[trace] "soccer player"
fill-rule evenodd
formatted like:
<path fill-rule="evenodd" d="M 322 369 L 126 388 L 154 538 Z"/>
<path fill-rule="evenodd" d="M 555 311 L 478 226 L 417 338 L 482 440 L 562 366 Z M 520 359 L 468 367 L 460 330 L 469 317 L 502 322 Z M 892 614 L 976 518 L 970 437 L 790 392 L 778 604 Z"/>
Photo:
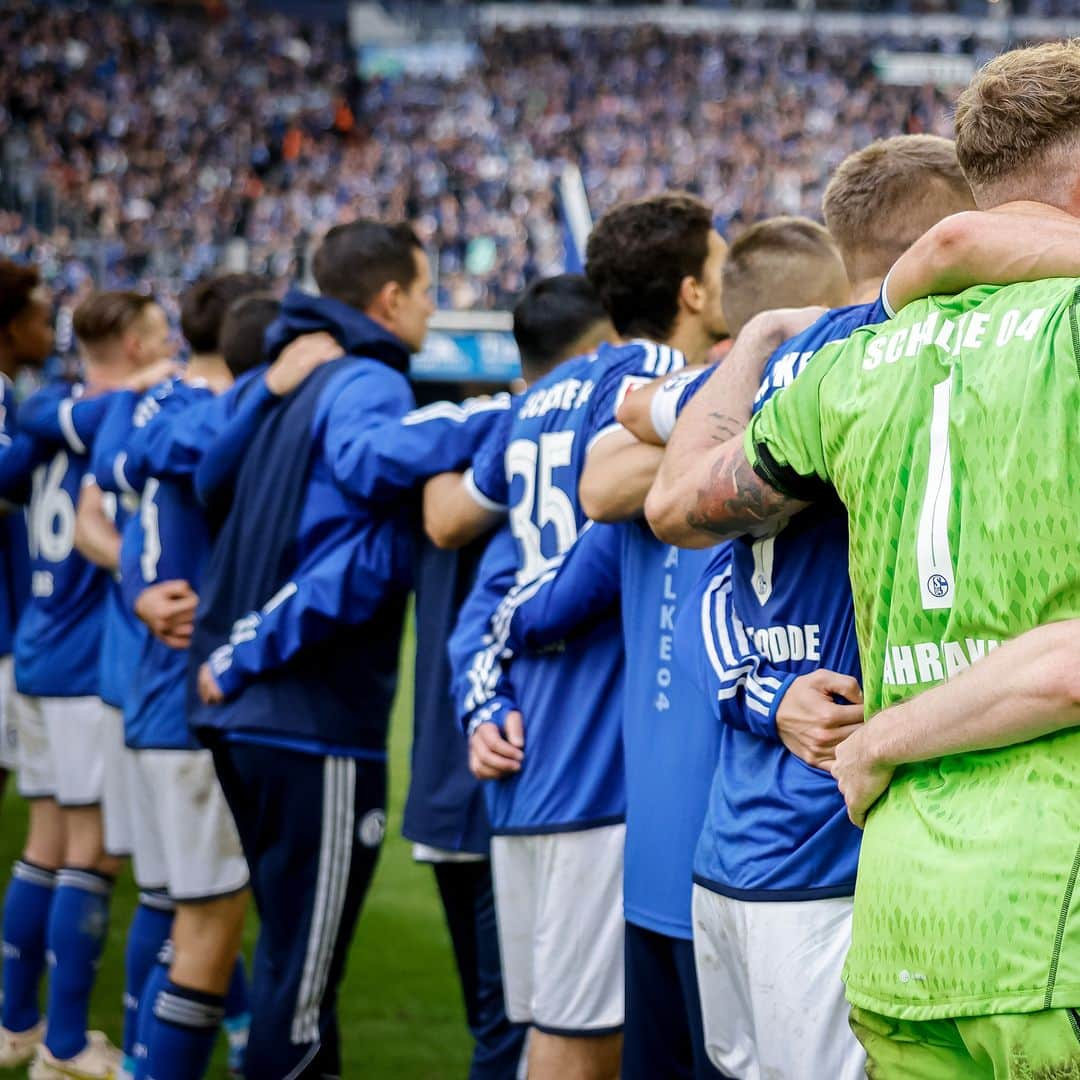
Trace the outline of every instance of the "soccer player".
<path fill-rule="evenodd" d="M 147 781 L 133 746 L 147 742 L 147 727 L 154 727 L 149 741 L 162 736 L 152 722 L 173 708 L 173 728 L 179 725 L 181 740 L 189 742 L 184 706 L 186 657 L 148 637 L 133 611 L 143 568 L 161 565 L 158 504 L 140 508 L 143 464 L 136 454 L 133 433 L 178 407 L 224 391 L 233 381 L 217 344 L 228 304 L 259 287 L 258 279 L 248 275 L 221 275 L 198 282 L 181 298 L 181 328 L 192 349 L 183 377 L 163 382 L 142 400 L 136 395 L 117 395 L 95 440 L 92 465 L 105 499 L 116 499 L 121 507 L 132 501 L 136 512 L 116 516 L 116 526 L 124 536 L 108 554 L 122 572 L 123 592 L 106 615 L 102 676 L 103 695 L 110 680 L 119 683 L 116 694 L 126 705 L 121 721 L 126 737 L 127 812 L 139 902 L 127 937 L 123 1052 L 126 1072 L 134 1076 L 137 1020 L 143 986 L 174 923 L 174 904 L 190 904 L 192 878 L 175 873 L 176 844 L 167 843 L 174 831 L 155 828 L 163 813 L 192 824 L 183 851 L 198 858 L 207 880 L 223 874 L 235 888 L 236 870 L 230 875 L 228 829 L 213 830 L 224 810 L 220 791 L 205 791 L 206 777 L 199 774 L 199 761 L 181 761 L 178 755 L 163 754 L 159 773 Z M 230 1040 L 230 1059 L 238 1062 L 248 1023 L 246 995 L 241 963 L 225 1022 Z M 182 541 L 171 540 L 195 560 L 206 530 L 200 521 L 181 517 Z M 217 907 L 210 896 L 200 910 L 199 938 L 212 953 Z M 110 617 L 125 629 L 126 648 L 119 656 L 106 650 Z M 210 854 L 189 840 L 200 821 L 219 841 Z M 259 330 L 276 316 L 276 302 L 268 298 L 269 309 Z M 150 526 L 151 540 L 146 548 L 140 542 L 144 525 Z M 172 1062 L 185 1066 L 191 1063 L 185 1055 L 174 1051 Z M 232 859 L 243 865 L 234 831 Z M 261 335 L 249 365 L 261 361 Z M 113 813 L 108 797 L 105 804 L 107 831 Z M 167 692 L 170 674 L 176 682 L 172 698 Z M 192 618 L 195 595 L 191 592 L 187 618 Z M 135 619 L 137 631 L 126 631 L 127 619 Z M 190 917 L 177 920 L 182 934 Z M 151 722 L 146 720 L 148 682 Z M 170 773 L 168 765 L 183 766 Z"/>
<path fill-rule="evenodd" d="M 31 1059 L 43 1032 L 37 1009 L 37 986 L 44 963 L 46 923 L 56 871 L 60 864 L 62 832 L 58 810 L 51 796 L 30 798 L 31 825 L 21 859 L 15 863 L 4 906 L 4 1008 L 0 1030 L 0 1067 L 15 1067 Z M 20 366 L 41 367 L 53 350 L 52 308 L 36 270 L 3 259 L 0 263 L 0 445 L 10 448 L 17 428 L 13 381 Z M 17 734 L 13 717 L 15 688 L 12 652 L 17 620 L 28 599 L 29 575 L 25 518 L 21 512 L 7 511 L 0 522 L 0 652 L 0 769 L 4 774 L 17 768 Z M 42 796 L 40 792 L 27 791 L 20 780 L 19 791 L 26 796 Z"/>
<path fill-rule="evenodd" d="M 51 353 L 53 346 L 52 309 L 36 268 L 0 259 L 0 431 L 0 443 L 9 447 L 14 436 L 17 406 L 13 396 L 15 376 L 21 366 L 40 368 Z M 26 601 L 29 588 L 25 524 L 23 514 L 7 511 L 0 520 L 0 798 L 3 793 L 8 772 L 14 771 L 17 765 L 16 744 L 17 736 L 12 717 L 12 697 L 15 693 L 11 650 L 18 616 Z M 4 1032 L 0 1028 L 0 1065 L 4 1064 L 7 1049 Z"/>
<path fill-rule="evenodd" d="M 626 346 L 606 347 L 560 368 L 528 392 L 499 452 L 474 464 L 471 488 L 490 506 L 511 502 L 511 528 L 519 543 L 518 581 L 527 583 L 567 553 L 584 520 L 577 486 L 587 449 L 619 432 L 614 409 L 629 390 L 659 372 L 682 367 L 685 353 L 701 362 L 724 331 L 719 280 L 725 246 L 713 230 L 707 207 L 686 195 L 670 194 L 626 204 L 606 214 L 589 240 L 587 273 Z M 528 793 L 556 783 L 572 783 L 583 798 L 600 753 L 615 753 L 600 737 L 612 715 L 610 700 L 586 730 L 568 729 L 556 708 L 523 710 L 527 747 L 522 772 L 511 786 L 517 816 L 496 827 L 518 834 L 497 837 L 494 862 L 502 939 L 526 942 L 513 957 L 504 956 L 509 998 L 539 1032 L 531 1067 L 556 1072 L 572 1066 L 576 1056 L 591 1075 L 603 1075 L 616 1045 L 579 1038 L 624 1016 L 623 1002 L 596 1002 L 592 1016 L 582 1007 L 576 1016 L 560 1001 L 558 956 L 544 943 L 559 939 L 559 915 L 549 903 L 543 912 L 529 913 L 511 899 L 518 891 L 543 887 L 550 898 L 561 895 L 563 871 L 543 881 L 542 851 L 596 843 L 595 865 L 603 858 L 599 847 L 615 829 L 600 829 L 586 818 L 562 820 L 528 804 Z M 471 753 L 482 766 L 505 769 L 506 724 L 475 723 Z M 613 941 L 605 922 L 592 933 L 595 970 L 607 970 L 613 961 L 598 954 Z M 559 660 L 568 673 L 587 656 L 583 645 Z M 580 754 L 581 764 L 559 777 L 559 761 L 571 762 Z M 621 873 L 621 848 L 612 871 L 616 890 Z M 530 867 L 521 853 L 532 851 L 535 864 Z M 473 721 L 485 715 L 474 703 Z M 632 462 L 626 478 L 633 483 Z M 642 448 L 654 458 L 655 448 Z"/>
<path fill-rule="evenodd" d="M 623 633 L 627 659 L 627 692 L 624 699 L 623 740 L 627 774 L 627 826 L 624 882 L 627 976 L 623 1075 L 718 1075 L 706 1055 L 692 949 L 691 865 L 715 765 L 719 734 L 706 698 L 673 661 L 672 644 L 676 613 L 701 574 L 709 556 L 660 545 L 639 519 L 619 528 L 615 559 L 621 584 Z M 840 254 L 822 226 L 801 219 L 779 218 L 755 225 L 735 241 L 722 268 L 722 308 L 735 333 L 766 303 L 834 302 L 846 298 L 848 284 Z M 588 619 L 588 579 L 601 576 L 590 551 L 604 541 L 592 531 L 568 555 L 551 579 L 516 607 L 509 631 L 512 649 L 520 632 L 534 645 L 548 644 L 552 619 L 557 628 L 571 616 Z M 584 507 L 595 517 L 612 518 L 642 513 L 644 497 L 632 506 L 611 466 L 624 454 L 634 453 L 632 440 L 614 428 L 590 447 L 580 487 Z M 598 228 L 590 267 L 599 277 L 621 282 L 636 272 L 641 280 L 625 293 L 647 293 L 656 276 L 657 252 L 627 242 L 616 217 L 609 238 Z M 617 259 L 617 272 L 604 262 Z"/>
<path fill-rule="evenodd" d="M 651 507 L 657 528 L 689 538 L 764 529 L 835 490 L 849 511 L 852 579 L 869 715 L 968 667 L 1003 640 L 1042 622 L 1075 616 L 1080 604 L 1074 561 L 1075 471 L 1071 420 L 1080 404 L 1074 327 L 1076 280 L 1060 279 L 1001 288 L 979 287 L 910 304 L 893 320 L 821 352 L 803 375 L 756 416 L 746 434 L 705 452 L 682 484 L 670 476 Z M 1022 709 L 1004 721 L 997 710 L 953 727 L 919 721 L 886 732 L 875 719 L 850 754 L 885 795 L 867 815 L 846 980 L 854 1028 L 866 1048 L 872 1073 L 887 1078 L 1003 1075 L 1020 1064 L 1034 1075 L 1065 1073 L 1080 1063 L 1075 1011 L 1080 999 L 1075 930 L 1077 731 L 1069 708 L 1036 722 Z M 1080 214 L 1076 145 L 1080 128 L 1080 47 L 1062 42 L 1006 54 L 982 68 L 959 101 L 956 120 L 958 156 L 981 207 L 1022 199 L 1046 203 L 1046 215 Z M 874 799 L 873 787 L 852 797 L 859 775 L 842 756 L 836 766 L 857 820 Z M 873 756 L 877 731 L 888 748 Z"/>
<path fill-rule="evenodd" d="M 410 353 L 421 347 L 432 308 L 428 262 L 409 226 L 361 220 L 329 230 L 313 260 L 321 297 L 290 291 L 267 343 L 273 352 L 307 331 L 326 330 L 347 354 L 323 366 L 259 425 L 236 479 L 232 504 L 206 569 L 192 651 L 197 677 L 203 703 L 192 719 L 214 751 L 215 765 L 239 831 L 261 920 L 252 989 L 253 1020 L 245 1067 L 247 1075 L 336 1075 L 340 1067 L 335 1001 L 346 953 L 385 830 L 385 743 L 411 559 L 408 508 L 352 499 L 334 475 L 353 443 L 373 426 L 405 415 L 414 402 L 405 376 Z M 254 638 L 267 654 L 254 672 L 233 661 L 234 648 Z M 272 615 L 280 607 L 291 619 L 276 624 Z"/>
<path fill-rule="evenodd" d="M 105 740 L 104 719 L 97 701 L 100 635 L 105 577 L 74 550 L 76 500 L 88 465 L 87 448 L 71 418 L 73 406 L 67 384 L 41 390 L 25 404 L 18 439 L 28 448 L 32 477 L 28 516 L 33 595 L 16 635 L 16 679 L 25 695 L 19 725 L 28 792 L 54 796 L 62 811 L 62 854 L 51 906 L 38 908 L 38 918 L 48 911 L 47 946 L 54 959 L 50 981 L 45 1043 L 38 1048 L 33 1072 L 44 1079 L 74 1068 L 89 1076 L 109 1076 L 118 1059 L 115 1051 L 101 1033 L 86 1031 L 87 1005 L 108 922 L 108 899 L 118 862 L 104 853 L 101 814 Z M 138 293 L 95 293 L 77 308 L 74 328 L 85 357 L 87 394 L 100 394 L 123 385 L 130 376 L 159 359 L 167 333 L 164 312 L 151 298 Z M 24 951 L 18 941 L 19 961 L 12 985 L 25 1019 L 34 1019 L 36 986 L 40 971 L 32 944 Z M 34 412 L 57 418 L 65 439 L 30 434 Z M 28 922 L 21 925 L 28 941 L 37 931 Z"/>
<path fill-rule="evenodd" d="M 836 1036 L 846 1008 L 839 975 L 846 949 L 859 842 L 826 771 L 836 745 L 862 718 L 859 668 L 846 566 L 847 534 L 843 514 L 825 506 L 788 524 L 778 535 L 736 542 L 732 552 L 718 552 L 694 598 L 699 615 L 685 635 L 698 646 L 687 666 L 708 693 L 726 727 L 710 807 L 695 859 L 695 945 L 707 1036 L 713 1060 L 732 1075 L 756 1077 L 771 1068 L 794 1078 L 822 1069 L 838 1077 L 861 1077 L 864 1057 L 855 1039 Z M 820 346 L 887 316 L 878 298 L 882 280 L 897 254 L 938 218 L 973 205 L 951 142 L 932 136 L 903 136 L 870 145 L 842 162 L 827 188 L 823 211 L 854 281 L 857 304 L 834 310 L 771 353 L 762 375 L 760 360 L 770 349 L 750 341 L 773 315 L 757 320 L 720 370 L 693 385 L 663 387 L 650 403 L 657 425 L 669 431 L 678 409 L 707 384 L 712 409 L 735 415 L 752 400 L 754 410 L 786 386 Z M 812 952 L 818 960 L 813 970 L 801 963 L 801 979 L 776 980 L 775 969 Z M 771 1018 L 779 1015 L 801 1023 L 799 1040 L 778 1039 Z M 732 999 L 747 1003 L 741 1011 L 730 1007 Z"/>
<path fill-rule="evenodd" d="M 490 865 L 490 827 L 481 783 L 468 771 L 467 746 L 454 726 L 450 667 L 445 644 L 473 581 L 488 538 L 480 538 L 459 551 L 441 550 L 421 534 L 414 567 L 416 606 L 416 674 L 411 775 L 402 832 L 414 842 L 414 858 L 432 864 L 451 935 L 470 1028 L 476 1041 L 470 1073 L 472 1080 L 512 1076 L 521 1055 L 525 1029 L 506 1018 Z M 582 275 L 565 274 L 533 281 L 515 305 L 513 330 L 527 381 L 532 382 L 559 363 L 613 338 L 613 329 L 594 291 Z M 416 481 L 428 477 L 436 460 L 440 472 L 456 457 L 467 465 L 475 450 L 473 428 L 482 440 L 511 403 L 504 397 L 496 402 L 465 402 L 465 410 L 443 403 L 414 411 L 394 426 L 366 458 L 382 472 Z"/>

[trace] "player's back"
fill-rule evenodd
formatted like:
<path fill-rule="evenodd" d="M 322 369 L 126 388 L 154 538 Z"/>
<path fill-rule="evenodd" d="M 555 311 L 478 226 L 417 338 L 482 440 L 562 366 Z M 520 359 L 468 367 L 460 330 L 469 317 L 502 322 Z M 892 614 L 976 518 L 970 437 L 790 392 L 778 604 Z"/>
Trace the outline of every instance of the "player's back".
<path fill-rule="evenodd" d="M 535 384 L 515 402 L 504 459 L 511 531 L 519 547 L 518 581 L 532 580 L 573 544 L 585 520 L 577 490 L 587 448 L 589 407 L 598 369 L 595 353 L 566 361 Z"/>
<path fill-rule="evenodd" d="M 43 696 L 77 696 L 97 694 L 101 621 L 107 576 L 75 550 L 75 515 L 80 491 L 90 460 L 68 447 L 43 447 L 32 477 L 32 491 L 27 513 L 32 596 L 19 622 L 15 639 L 16 677 L 21 692 Z M 64 397 L 71 392 L 67 385 L 44 388 L 37 393 Z"/>
<path fill-rule="evenodd" d="M 1002 288 L 978 287 L 952 298 L 937 297 L 911 305 L 893 322 L 855 334 L 848 345 L 814 360 L 821 433 L 804 440 L 819 447 L 817 472 L 833 484 L 850 511 L 852 581 L 863 657 L 868 714 L 960 671 L 1001 641 L 1044 622 L 1080 615 L 1080 538 L 1075 525 L 1080 507 L 1080 448 L 1074 430 L 1080 404 L 1080 346 L 1076 334 L 1080 292 L 1075 281 L 1054 280 Z M 1076 810 L 1080 784 L 1080 731 L 1074 728 L 1029 743 L 904 767 L 870 817 L 862 846 L 854 942 L 848 970 L 849 996 L 858 1005 L 917 1017 L 1075 1005 L 1080 989 L 1080 916 L 1071 886 L 1077 859 Z M 921 925 L 929 915 L 935 932 Z"/>

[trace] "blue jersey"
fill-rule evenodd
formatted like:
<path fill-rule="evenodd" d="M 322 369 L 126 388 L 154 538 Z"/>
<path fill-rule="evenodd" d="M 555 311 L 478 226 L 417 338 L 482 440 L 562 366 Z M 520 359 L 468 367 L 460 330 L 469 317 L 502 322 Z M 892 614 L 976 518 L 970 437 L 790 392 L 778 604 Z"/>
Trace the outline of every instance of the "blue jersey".
<path fill-rule="evenodd" d="M 12 506 L 5 513 L 0 506 L 0 656 L 9 655 L 12 651 L 16 625 L 28 599 L 30 581 L 25 518 L 21 511 Z M 0 455 L 12 447 L 17 433 L 17 409 L 12 383 L 4 376 L 0 375 Z"/>
<path fill-rule="evenodd" d="M 606 557 L 599 560 L 607 569 L 593 596 L 597 620 L 569 645 L 558 643 L 544 650 L 513 652 L 509 637 L 514 608 L 539 588 L 543 580 L 515 586 L 518 573 L 517 544 L 508 526 L 497 531 L 482 558 L 475 584 L 460 611 L 449 649 L 459 716 L 470 731 L 486 720 L 502 725 L 507 711 L 520 710 L 525 728 L 525 755 L 521 771 L 508 778 L 485 783 L 492 832 L 508 834 L 535 834 L 586 829 L 621 822 L 626 817 L 620 723 L 622 699 L 622 642 L 613 606 L 618 594 L 618 532 L 608 527 L 597 527 L 608 541 Z"/>
<path fill-rule="evenodd" d="M 100 657 L 100 677 L 99 694 L 103 701 L 116 708 L 122 709 L 135 677 L 139 657 L 147 630 L 124 601 L 121 586 L 121 571 L 119 567 L 108 583 L 105 596 Z M 132 428 L 132 418 L 139 396 L 128 390 L 109 395 L 109 405 L 94 439 L 91 457 L 91 475 L 104 493 L 105 509 L 122 538 L 137 511 L 137 498 L 121 482 L 118 473 L 121 469 Z"/>
<path fill-rule="evenodd" d="M 556 572 L 548 571 L 540 588 L 515 607 L 509 642 L 514 650 L 540 647 L 603 615 L 610 547 L 617 562 L 626 663 L 623 727 L 627 812 L 624 876 L 624 912 L 627 920 L 658 933 L 690 940 L 692 936 L 691 895 L 693 854 L 702 826 L 719 746 L 719 729 L 703 690 L 674 663 L 674 638 L 677 610 L 697 583 L 710 557 L 709 552 L 683 551 L 659 542 L 640 520 L 617 526 L 595 526 L 584 533 Z"/>
<path fill-rule="evenodd" d="M 127 607 L 132 607 L 142 589 L 164 581 L 184 580 L 197 592 L 212 540 L 205 514 L 193 491 L 193 474 L 201 455 L 192 432 L 207 436 L 226 422 L 228 409 L 207 407 L 220 399 L 207 388 L 172 379 L 149 393 L 136 408 L 124 472 L 126 478 L 141 483 L 139 510 L 132 527 L 124 531 L 122 554 L 122 577 Z M 143 640 L 125 711 L 125 740 L 135 749 L 190 749 L 199 747 L 187 722 L 188 652 L 171 648 L 148 633 Z"/>
<path fill-rule="evenodd" d="M 422 536 L 418 537 L 414 567 L 416 646 L 414 688 L 414 721 L 409 785 L 401 831 L 409 839 L 438 849 L 487 854 L 490 832 L 482 786 L 468 770 L 467 745 L 455 723 L 447 642 L 459 610 L 471 586 L 487 541 L 479 540 L 459 551 L 441 551 Z M 400 420 L 373 430 L 366 446 L 358 440 L 334 471 L 339 482 L 356 497 L 381 500 L 419 494 L 420 484 L 439 471 L 464 468 L 511 403 L 508 394 L 470 400 L 461 403 L 439 402 L 412 411 Z"/>
<path fill-rule="evenodd" d="M 517 583 L 531 582 L 554 565 L 570 550 L 587 519 L 579 501 L 578 486 L 588 448 L 617 425 L 616 412 L 624 396 L 635 386 L 681 367 L 685 361 L 677 351 L 645 341 L 621 346 L 602 345 L 596 353 L 565 361 L 515 400 L 506 423 L 496 431 L 496 441 L 479 452 L 466 482 L 483 505 L 509 508 L 509 527 L 517 546 Z M 552 716 L 535 708 L 527 721 L 535 732 L 559 731 L 558 752 L 572 751 L 565 759 L 571 772 L 562 778 L 542 775 L 555 761 L 555 751 L 531 767 L 530 782 L 552 792 L 559 785 L 580 784 L 583 775 L 594 779 L 622 762 L 614 756 L 612 732 L 621 725 L 621 715 L 610 698 L 585 690 L 582 696 L 551 702 Z M 593 631 L 597 652 L 590 657 L 585 639 L 554 660 L 555 684 L 574 684 L 583 665 L 592 670 L 597 687 L 611 681 L 611 667 L 622 665 L 621 632 L 613 620 L 605 640 L 601 627 Z M 513 815 L 523 828 L 539 831 L 555 824 L 550 807 L 558 802 L 562 816 L 571 810 L 567 801 L 530 798 L 527 785 L 517 784 L 523 805 L 536 820 L 528 821 L 524 809 Z M 595 792 L 583 787 L 579 794 L 594 808 L 600 806 L 600 790 L 610 802 L 602 817 L 621 815 L 626 797 L 621 784 L 617 791 L 604 779 Z M 565 701 L 572 700 L 582 722 L 574 726 L 566 724 Z"/>
<path fill-rule="evenodd" d="M 14 652 L 16 680 L 19 690 L 27 695 L 65 697 L 96 695 L 99 689 L 99 665 L 103 610 L 107 580 L 106 573 L 86 560 L 74 549 L 75 513 L 82 483 L 89 470 L 89 459 L 82 438 L 68 434 L 65 442 L 56 441 L 51 430 L 36 427 L 32 418 L 37 412 L 52 419 L 74 389 L 67 383 L 49 385 L 30 397 L 20 415 L 20 433 L 13 446 L 25 435 L 31 448 L 32 476 L 27 517 L 31 576 L 31 597 L 16 632 Z"/>
<path fill-rule="evenodd" d="M 332 299 L 293 292 L 283 301 L 282 316 L 268 335 L 280 345 L 301 333 L 325 328 L 342 344 L 347 356 L 318 369 L 259 424 L 235 479 L 235 495 L 207 567 L 192 650 L 194 666 L 207 658 L 227 701 L 215 707 L 193 706 L 196 726 L 223 729 L 229 738 L 246 738 L 318 753 L 335 752 L 377 757 L 384 754 L 386 727 L 397 676 L 397 652 L 411 570 L 414 517 L 411 503 L 374 506 L 344 490 L 335 475 L 356 440 L 366 438 L 373 427 L 403 418 L 414 402 L 406 377 L 407 351 L 399 341 L 365 316 Z"/>
<path fill-rule="evenodd" d="M 739 538 L 719 556 L 700 592 L 698 612 L 686 612 L 687 656 L 694 675 L 707 687 L 725 725 L 718 769 L 695 862 L 696 881 L 714 890 L 742 899 L 805 899 L 853 894 L 860 833 L 847 820 L 843 801 L 830 774 L 806 765 L 782 745 L 775 730 L 775 714 L 786 688 L 796 676 L 824 668 L 861 678 L 847 565 L 847 526 L 839 504 L 815 506 L 793 517 L 775 536 L 759 539 Z M 833 310 L 777 350 L 766 365 L 754 409 L 793 380 L 818 349 L 886 316 L 880 302 Z"/>

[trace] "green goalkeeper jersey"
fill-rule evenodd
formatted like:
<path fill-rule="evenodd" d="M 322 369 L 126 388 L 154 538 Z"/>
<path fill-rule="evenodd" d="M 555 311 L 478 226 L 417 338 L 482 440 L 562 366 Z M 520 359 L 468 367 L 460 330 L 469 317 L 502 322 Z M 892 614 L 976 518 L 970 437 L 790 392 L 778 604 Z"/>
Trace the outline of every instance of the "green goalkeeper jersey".
<path fill-rule="evenodd" d="M 1003 642 L 1041 623 L 1080 616 L 1080 281 L 1057 279 L 1002 288 L 983 287 L 911 304 L 890 322 L 863 329 L 818 353 L 792 385 L 762 408 L 747 432 L 746 449 L 756 470 L 787 495 L 814 500 L 833 488 L 849 511 L 851 575 L 868 716 L 957 673 Z M 1080 727 L 1027 743 L 903 767 L 868 818 L 859 865 L 852 944 L 844 976 L 852 1004 L 910 1020 L 1080 1006 Z"/>

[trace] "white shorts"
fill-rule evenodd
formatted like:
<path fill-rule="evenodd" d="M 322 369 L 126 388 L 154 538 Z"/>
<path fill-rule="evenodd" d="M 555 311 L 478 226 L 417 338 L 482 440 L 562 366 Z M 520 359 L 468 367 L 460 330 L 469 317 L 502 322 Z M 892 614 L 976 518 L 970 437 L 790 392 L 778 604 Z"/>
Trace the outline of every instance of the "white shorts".
<path fill-rule="evenodd" d="M 13 656 L 0 657 L 0 769 L 15 771 L 18 765 L 17 748 L 17 728 L 15 720 L 13 700 L 16 693 L 14 681 Z"/>
<path fill-rule="evenodd" d="M 128 750 L 124 743 L 124 724 L 122 711 L 102 702 L 101 707 L 104 716 L 105 768 L 102 806 L 105 850 L 113 856 L 131 855 L 133 850 L 131 780 L 133 751 Z"/>
<path fill-rule="evenodd" d="M 781 1077 L 788 1080 L 864 1080 L 866 1055 L 850 1030 L 841 970 L 850 944 L 852 900 L 845 898 L 792 902 L 753 902 L 734 900 L 695 884 L 693 892 L 693 926 L 695 958 L 707 1051 L 712 1064 L 725 1074 L 747 1080 Z"/>
<path fill-rule="evenodd" d="M 105 767 L 106 723 L 99 698 L 93 697 L 34 697 L 18 694 L 14 699 L 18 741 L 19 793 L 28 798 L 52 796 L 61 806 L 74 807 L 100 805 L 103 795 Z"/>
<path fill-rule="evenodd" d="M 625 825 L 621 824 L 580 831 L 528 836 L 493 836 L 491 843 L 491 858 L 507 1017 L 551 1034 L 571 1036 L 607 1034 L 620 1030 L 624 1020 L 624 930 L 622 884 Z"/>
<path fill-rule="evenodd" d="M 134 872 L 137 884 L 144 890 L 165 889 L 171 898 L 180 902 L 205 900 L 238 892 L 248 884 L 249 876 L 236 827 L 215 772 L 212 755 L 209 750 L 163 750 L 145 749 L 133 751 L 132 783 Z"/>

